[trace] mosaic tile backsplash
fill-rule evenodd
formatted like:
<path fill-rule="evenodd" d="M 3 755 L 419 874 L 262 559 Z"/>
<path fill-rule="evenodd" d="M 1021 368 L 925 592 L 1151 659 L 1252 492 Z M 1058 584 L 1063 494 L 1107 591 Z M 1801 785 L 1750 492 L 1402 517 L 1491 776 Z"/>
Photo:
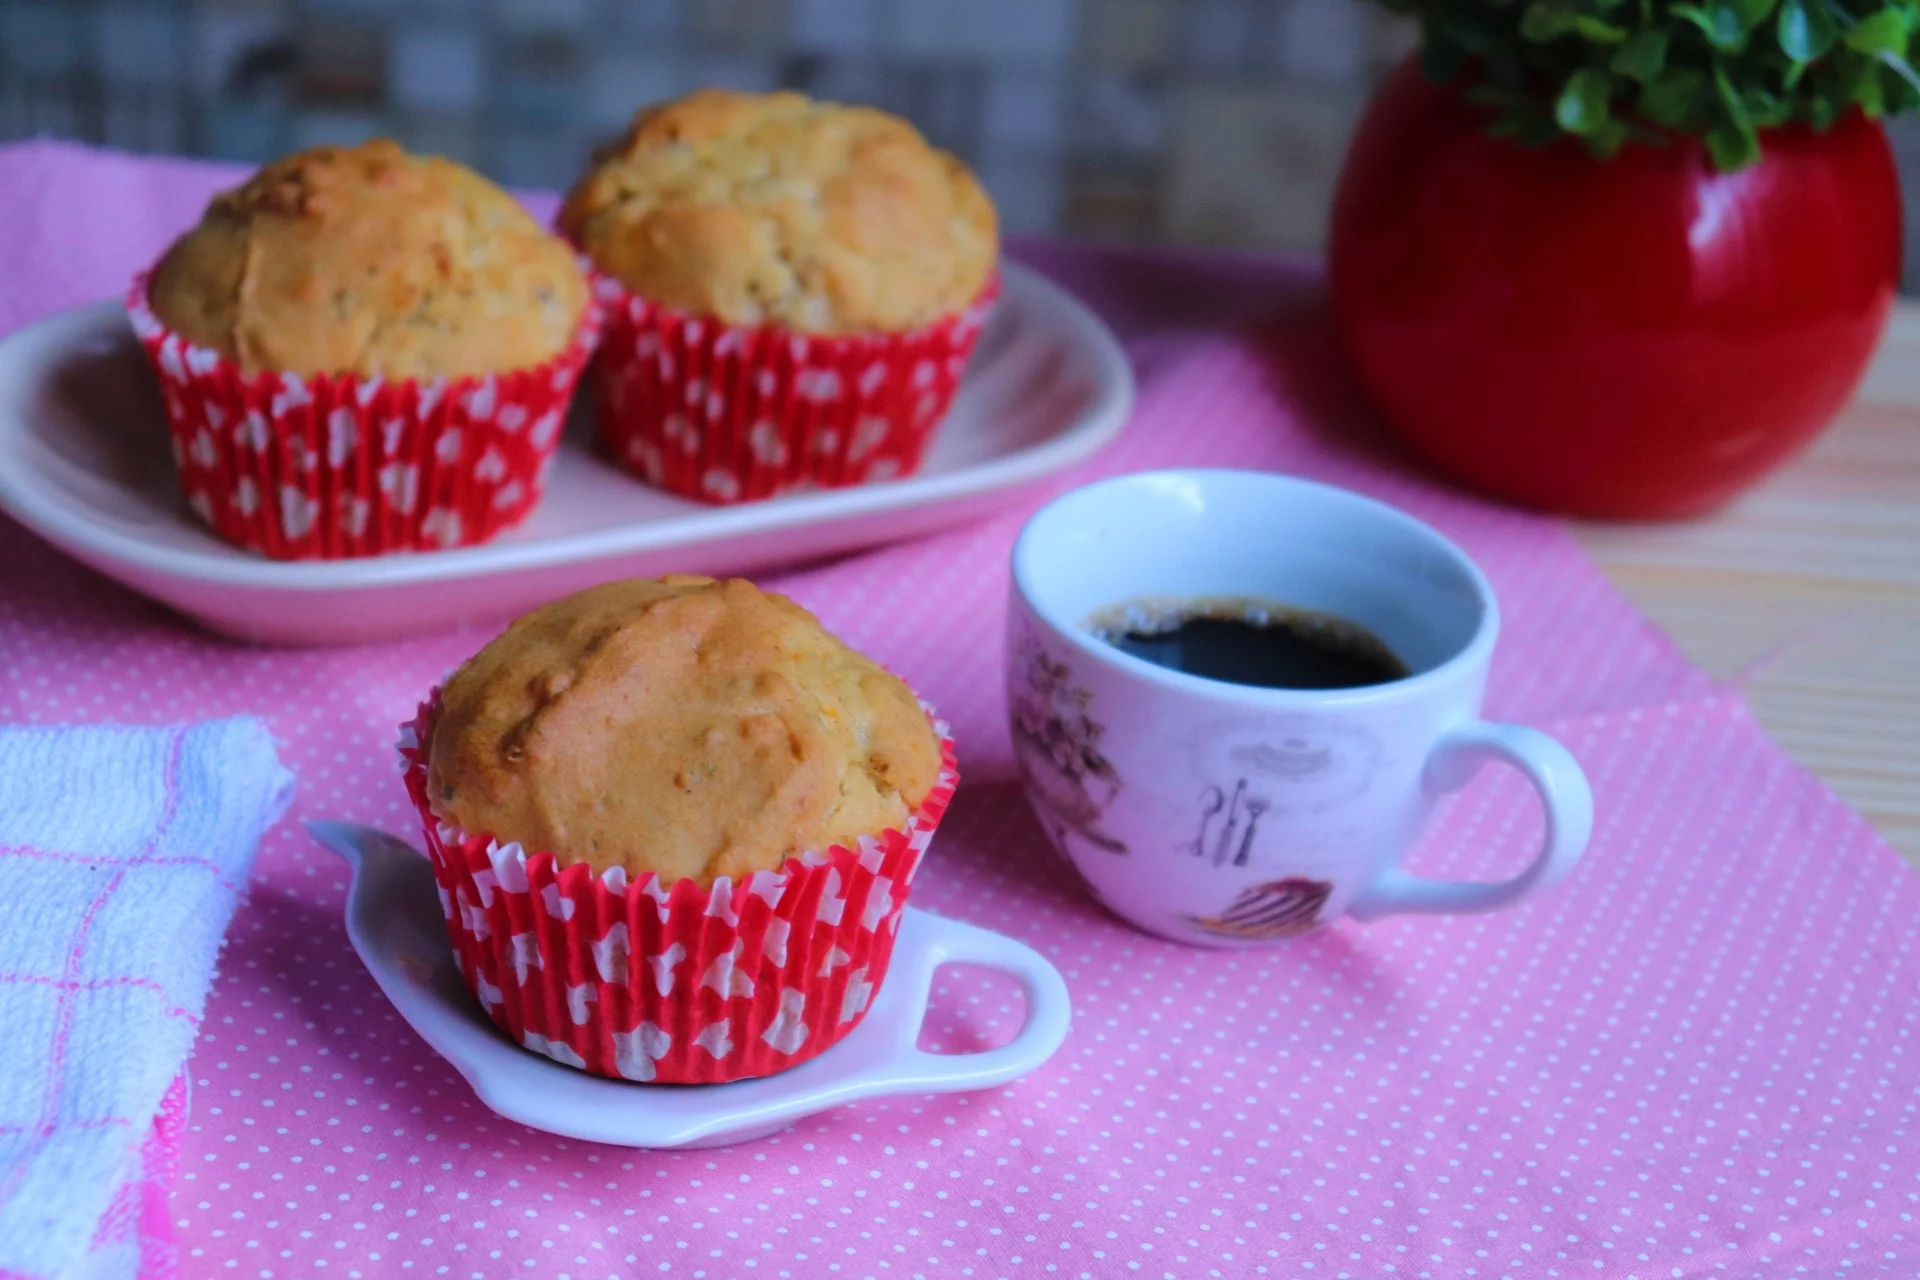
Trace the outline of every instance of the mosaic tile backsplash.
<path fill-rule="evenodd" d="M 50 134 L 132 149 L 259 161 L 297 146 L 390 133 L 411 147 L 457 157 L 514 186 L 563 187 L 578 173 L 592 145 L 617 131 L 638 105 L 709 83 L 757 91 L 790 86 L 823 97 L 869 102 L 903 114 L 975 166 L 997 201 L 1008 230 L 1239 248 L 1313 250 L 1321 244 L 1331 187 L 1357 114 L 1374 84 L 1414 45 L 1411 28 L 1359 0 L 0 0 L 0 140 Z M 1911 207 L 1920 207 L 1920 123 L 1895 126 Z M 1920 259 L 1920 242 L 1910 230 L 1908 260 Z"/>

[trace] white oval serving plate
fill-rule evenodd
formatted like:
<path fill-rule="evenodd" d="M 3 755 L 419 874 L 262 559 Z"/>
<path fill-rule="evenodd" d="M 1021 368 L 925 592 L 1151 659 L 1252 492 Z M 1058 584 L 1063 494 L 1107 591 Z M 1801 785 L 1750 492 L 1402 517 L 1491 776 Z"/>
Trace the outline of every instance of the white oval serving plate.
<path fill-rule="evenodd" d="M 515 615 L 547 600 L 611 578 L 672 572 L 741 573 L 919 535 L 987 513 L 1016 499 L 1022 490 L 1089 455 L 1119 432 L 1131 408 L 1134 381 L 1113 334 L 1075 299 L 1032 271 L 1007 262 L 1001 298 L 921 473 L 906 480 L 720 508 L 671 497 L 635 480 L 595 452 L 585 412 L 576 412 L 542 502 L 525 524 L 483 547 L 332 562 L 277 562 L 231 548 L 200 525 L 178 494 L 155 382 L 118 303 L 100 303 L 51 317 L 0 340 L 0 507 L 68 554 L 222 632 L 272 644 L 338 644 L 407 636 Z"/>
<path fill-rule="evenodd" d="M 454 966 L 427 857 L 395 837 L 369 827 L 311 821 L 307 830 L 354 868 L 345 914 L 348 938 L 387 997 L 410 1025 L 466 1079 L 484 1104 L 508 1119 L 563 1136 L 635 1148 L 695 1148 L 738 1143 L 778 1132 L 811 1113 L 874 1096 L 971 1091 L 1005 1084 L 1044 1063 L 1063 1043 L 1070 1017 L 1068 990 L 1058 970 L 1035 950 L 1001 934 L 908 907 L 904 911 L 886 978 L 864 1019 L 838 1044 L 805 1063 L 773 1076 L 712 1086 L 645 1085 L 590 1076 L 528 1051 L 504 1038 L 474 1001 Z M 977 964 L 1003 971 L 1018 981 L 1026 997 L 1026 1022 L 1012 1041 L 983 1053 L 932 1055 L 916 1047 L 935 970 L 947 963 Z"/>

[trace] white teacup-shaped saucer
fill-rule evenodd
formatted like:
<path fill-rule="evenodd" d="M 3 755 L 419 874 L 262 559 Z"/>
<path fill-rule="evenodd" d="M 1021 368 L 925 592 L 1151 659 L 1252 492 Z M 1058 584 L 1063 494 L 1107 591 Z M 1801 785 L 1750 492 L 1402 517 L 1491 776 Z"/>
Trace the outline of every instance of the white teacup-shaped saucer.
<path fill-rule="evenodd" d="M 1069 1024 L 1069 999 L 1064 981 L 1055 967 L 1031 947 L 991 931 L 908 907 L 904 912 L 886 980 L 861 1024 L 830 1050 L 779 1075 L 719 1085 L 649 1085 L 599 1078 L 558 1064 L 506 1040 L 475 1002 L 453 965 L 430 864 L 407 843 L 371 827 L 311 821 L 309 833 L 348 861 L 354 870 L 345 913 L 348 938 L 385 994 L 410 1025 L 460 1072 L 487 1106 L 506 1118 L 566 1137 L 638 1148 L 699 1148 L 743 1142 L 778 1132 L 807 1115 L 868 1097 L 969 1091 L 1001 1085 L 1033 1070 L 1059 1049 Z M 1019 981 L 1027 1002 L 1026 1022 L 1011 1042 L 982 1053 L 932 1055 L 916 1047 L 936 969 L 956 961 L 999 969 Z"/>

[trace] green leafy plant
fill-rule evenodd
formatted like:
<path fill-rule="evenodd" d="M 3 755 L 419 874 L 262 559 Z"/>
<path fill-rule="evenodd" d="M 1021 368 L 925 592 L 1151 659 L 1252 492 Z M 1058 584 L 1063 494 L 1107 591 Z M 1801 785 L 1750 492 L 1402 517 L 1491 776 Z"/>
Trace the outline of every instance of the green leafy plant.
<path fill-rule="evenodd" d="M 1854 106 L 1875 117 L 1920 105 L 1920 79 L 1907 57 L 1920 20 L 1920 0 L 1381 0 L 1389 9 L 1416 17 L 1421 25 L 1423 69 L 1441 83 L 1466 77 L 1470 99 L 1495 110 L 1493 131 L 1533 146 L 1570 133 L 1603 158 L 1631 139 L 1657 141 L 1677 133 L 1701 137 L 1721 170 L 1738 169 L 1758 158 L 1762 129 L 1798 121 L 1823 130 Z"/>

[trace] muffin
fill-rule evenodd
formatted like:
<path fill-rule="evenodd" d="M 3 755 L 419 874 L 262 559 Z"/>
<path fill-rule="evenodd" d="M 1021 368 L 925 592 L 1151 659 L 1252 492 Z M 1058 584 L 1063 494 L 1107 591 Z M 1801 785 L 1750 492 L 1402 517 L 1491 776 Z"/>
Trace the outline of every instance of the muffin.
<path fill-rule="evenodd" d="M 591 376 L 599 427 L 615 455 L 645 478 L 674 492 L 715 502 L 757 499 L 799 488 L 844 486 L 913 473 L 949 404 L 997 287 L 998 229 L 992 203 L 961 161 L 929 145 L 908 123 L 878 110 L 811 101 L 798 94 L 749 95 L 705 90 L 641 112 L 621 140 L 599 153 L 560 211 L 560 228 L 596 266 L 609 315 L 607 342 Z"/>
<path fill-rule="evenodd" d="M 409 155 L 388 140 L 349 148 L 319 147 L 284 157 L 213 200 L 205 213 L 130 290 L 129 313 L 159 375 L 182 486 L 191 507 L 225 539 L 277 558 L 334 558 L 482 543 L 533 507 L 597 328 L 598 311 L 585 272 L 570 249 L 499 188 L 453 161 Z"/>
<path fill-rule="evenodd" d="M 610 1077 L 667 1083 L 711 1083 L 772 1073 L 814 1056 L 857 1026 L 885 973 L 909 883 L 957 781 L 950 742 L 903 682 L 827 633 L 807 610 L 747 583 L 686 576 L 606 583 L 525 615 L 460 668 L 401 735 L 407 786 L 420 811 L 459 970 L 490 1015 L 515 1041 L 568 1065 Z"/>

